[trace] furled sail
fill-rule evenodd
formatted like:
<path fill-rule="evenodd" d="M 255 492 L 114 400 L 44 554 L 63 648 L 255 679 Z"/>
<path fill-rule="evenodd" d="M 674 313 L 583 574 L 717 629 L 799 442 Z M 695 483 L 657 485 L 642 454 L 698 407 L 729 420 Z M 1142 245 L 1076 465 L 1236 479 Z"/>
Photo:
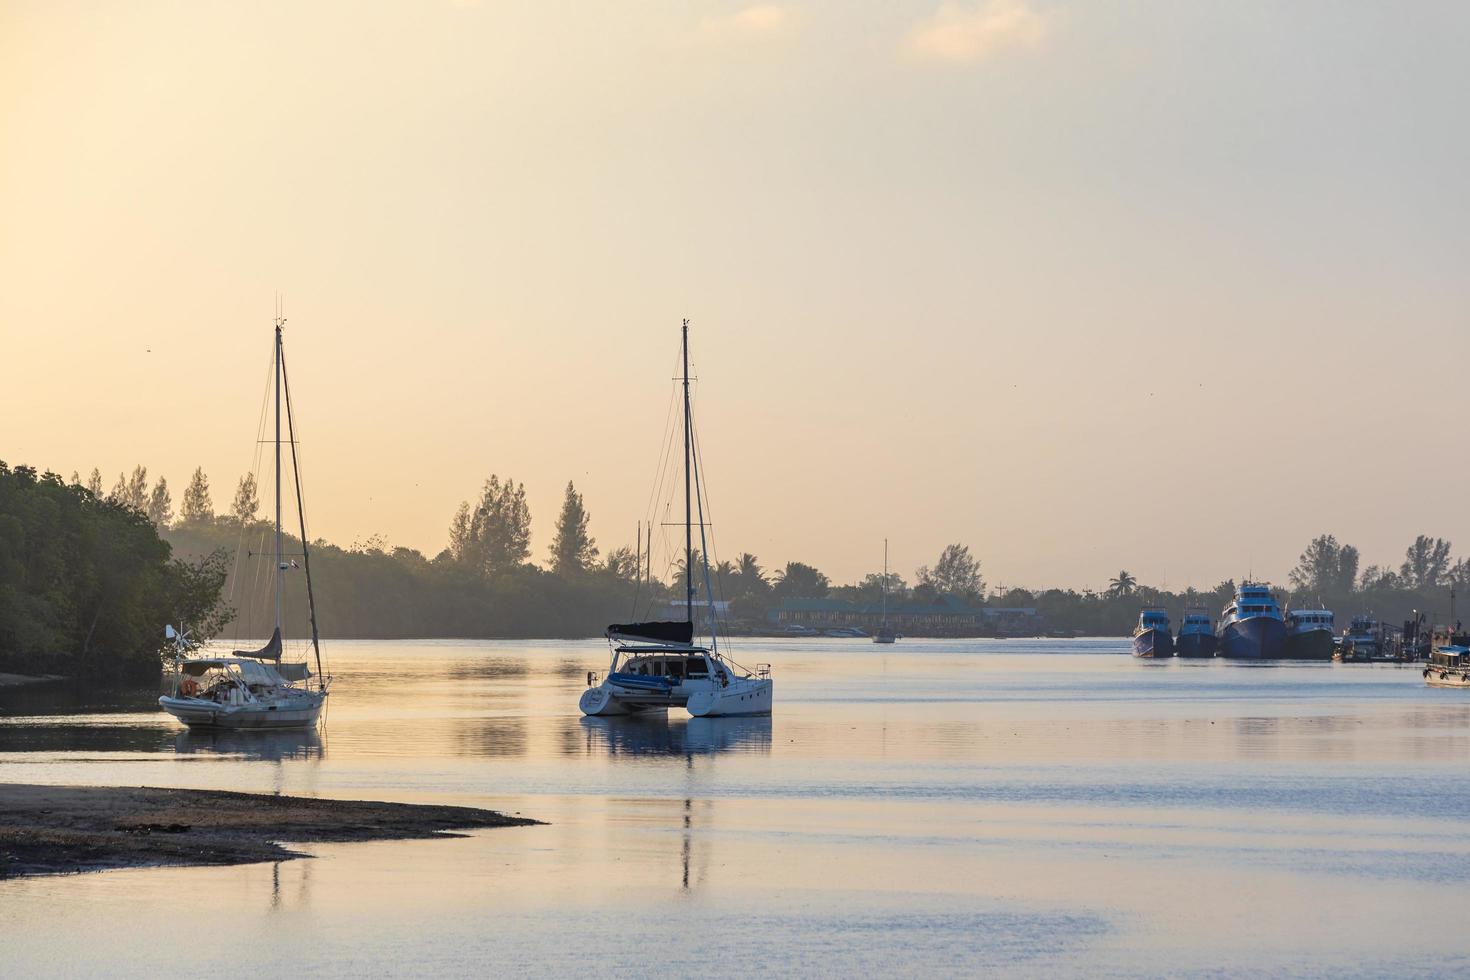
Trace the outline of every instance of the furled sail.
<path fill-rule="evenodd" d="M 280 661 L 282 651 L 282 640 L 279 626 L 274 631 L 272 636 L 265 646 L 258 650 L 252 651 L 234 651 L 234 656 L 262 660 Z"/>
<path fill-rule="evenodd" d="M 662 643 L 689 645 L 693 638 L 693 625 L 685 621 L 653 621 L 628 624 L 612 624 L 607 629 L 607 637 L 615 639 L 628 639 Z"/>

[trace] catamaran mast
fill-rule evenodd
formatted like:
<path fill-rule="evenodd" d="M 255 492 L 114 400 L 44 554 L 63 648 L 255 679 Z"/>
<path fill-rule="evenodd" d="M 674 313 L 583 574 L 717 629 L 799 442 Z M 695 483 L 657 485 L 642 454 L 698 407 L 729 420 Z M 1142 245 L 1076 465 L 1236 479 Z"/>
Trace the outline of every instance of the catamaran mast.
<path fill-rule="evenodd" d="M 281 428 L 282 362 L 282 329 L 286 319 L 278 315 L 275 320 L 275 498 L 275 583 L 276 587 L 275 604 L 275 629 L 277 636 L 281 632 L 283 617 L 283 596 L 284 576 L 282 572 L 283 543 L 281 513 L 282 482 Z"/>
<path fill-rule="evenodd" d="M 688 623 L 693 624 L 693 607 L 695 588 L 693 576 L 692 551 L 691 470 L 691 415 L 688 358 L 688 319 L 683 319 L 681 348 L 682 354 L 684 413 L 685 508 L 686 514 L 686 617 Z"/>

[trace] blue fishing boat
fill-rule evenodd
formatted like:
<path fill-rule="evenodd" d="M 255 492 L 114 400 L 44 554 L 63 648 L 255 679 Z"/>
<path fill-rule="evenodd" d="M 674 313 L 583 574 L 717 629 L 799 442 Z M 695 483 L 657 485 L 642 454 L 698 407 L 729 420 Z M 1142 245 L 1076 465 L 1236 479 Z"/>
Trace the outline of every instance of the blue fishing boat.
<path fill-rule="evenodd" d="M 1184 658 L 1215 658 L 1218 645 L 1210 616 L 1206 610 L 1197 608 L 1185 609 L 1183 620 L 1175 643 L 1177 656 Z"/>
<path fill-rule="evenodd" d="M 1286 639 L 1286 628 L 1280 607 L 1267 584 L 1244 582 L 1237 588 L 1234 599 L 1226 606 L 1222 614 L 1218 635 L 1220 656 L 1233 659 L 1280 659 L 1285 655 Z"/>
<path fill-rule="evenodd" d="M 1167 658 L 1174 656 L 1174 645 L 1168 617 L 1162 608 L 1145 608 L 1140 614 L 1139 622 L 1133 634 L 1133 656 L 1145 658 Z"/>

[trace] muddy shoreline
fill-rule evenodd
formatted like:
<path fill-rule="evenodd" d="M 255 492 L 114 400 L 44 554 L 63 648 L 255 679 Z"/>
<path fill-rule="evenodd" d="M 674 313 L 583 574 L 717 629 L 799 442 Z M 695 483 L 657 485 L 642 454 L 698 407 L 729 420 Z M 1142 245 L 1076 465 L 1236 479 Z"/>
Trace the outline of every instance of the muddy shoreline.
<path fill-rule="evenodd" d="M 532 825 L 540 821 L 469 807 L 334 800 L 215 791 L 151 788 L 46 786 L 0 783 L 0 879 L 135 867 L 229 865 L 306 857 L 282 842 L 346 842 L 455 836 L 457 830 Z"/>

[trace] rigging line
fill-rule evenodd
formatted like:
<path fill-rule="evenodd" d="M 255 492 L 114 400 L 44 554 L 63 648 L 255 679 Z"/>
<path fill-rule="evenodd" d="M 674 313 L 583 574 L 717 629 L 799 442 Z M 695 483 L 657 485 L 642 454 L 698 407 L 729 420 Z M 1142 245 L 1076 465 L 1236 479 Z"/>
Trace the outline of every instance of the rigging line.
<path fill-rule="evenodd" d="M 671 388 L 669 401 L 666 411 L 665 429 L 662 437 L 659 457 L 655 470 L 655 475 L 645 513 L 651 513 L 656 506 L 663 483 L 663 472 L 672 442 L 672 434 L 675 405 L 675 391 Z"/>
<path fill-rule="evenodd" d="M 266 383 L 262 392 L 256 432 L 256 438 L 251 458 L 250 468 L 247 472 L 253 474 L 258 467 L 262 451 L 260 441 L 265 429 L 270 392 L 270 385 L 274 364 L 274 354 L 267 364 Z M 242 549 L 246 529 L 243 522 L 237 540 L 237 546 L 235 556 L 235 571 L 238 572 L 239 557 Z M 235 581 L 232 575 L 231 590 L 227 597 L 233 599 Z"/>
<path fill-rule="evenodd" d="M 702 455 L 699 442 L 697 426 L 692 426 L 693 457 L 695 464 L 695 488 L 700 510 L 701 534 L 701 543 L 704 549 L 704 567 L 709 613 L 713 624 L 719 620 L 715 604 L 716 588 L 719 596 L 723 599 L 723 584 L 717 563 L 714 572 L 714 586 L 710 584 L 711 557 L 718 563 L 717 553 L 714 549 L 718 546 L 706 542 L 706 513 L 704 503 L 708 493 Z M 709 538 L 712 543 L 714 537 L 713 528 L 709 527 Z M 709 517 L 713 516 L 711 510 Z"/>

